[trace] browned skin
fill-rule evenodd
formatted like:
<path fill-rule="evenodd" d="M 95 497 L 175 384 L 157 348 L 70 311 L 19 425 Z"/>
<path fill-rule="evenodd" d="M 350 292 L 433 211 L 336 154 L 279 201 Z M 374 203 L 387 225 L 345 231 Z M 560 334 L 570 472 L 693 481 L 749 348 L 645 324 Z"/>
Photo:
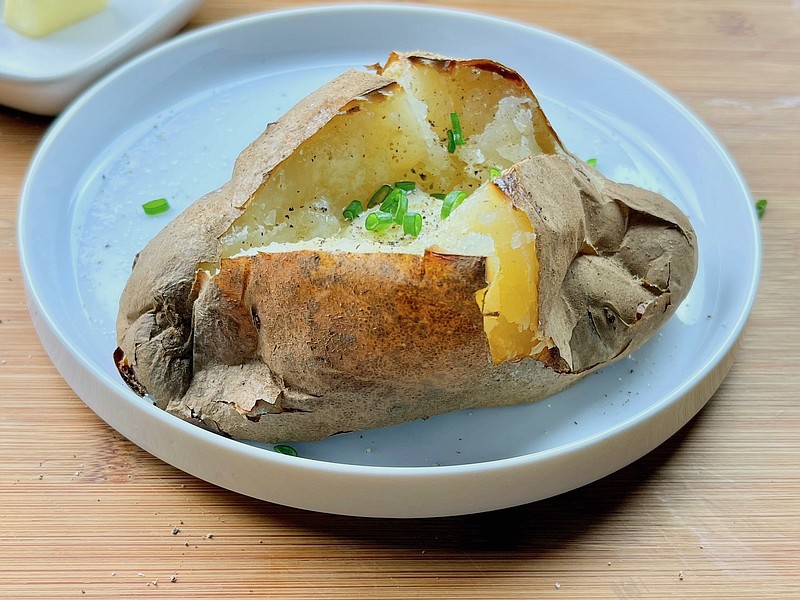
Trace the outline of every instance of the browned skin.
<path fill-rule="evenodd" d="M 310 97 L 250 146 L 239 159 L 232 182 L 194 204 L 142 251 L 122 299 L 118 327 L 121 370 L 156 398 L 158 405 L 185 419 L 226 435 L 269 442 L 319 439 L 338 432 L 388 425 L 464 408 L 519 404 L 551 395 L 642 345 L 669 317 L 688 292 L 696 267 L 695 237 L 685 216 L 660 195 L 613 183 L 570 155 L 534 157 L 512 167 L 495 184 L 535 227 L 540 268 L 540 333 L 552 344 L 539 357 L 493 365 L 474 293 L 486 285 L 484 258 L 439 255 L 325 253 L 309 251 L 269 253 L 223 260 L 217 276 L 210 277 L 197 265 L 219 261 L 218 240 L 271 169 L 353 97 L 384 89 L 390 82 L 366 74 Z"/>
<path fill-rule="evenodd" d="M 571 157 L 542 156 L 519 163 L 497 182 L 511 201 L 529 217 L 537 234 L 537 253 L 540 263 L 539 300 L 541 337 L 554 341 L 547 363 L 562 372 L 582 373 L 605 364 L 641 346 L 668 318 L 688 293 L 696 271 L 696 241 L 689 221 L 676 207 L 659 195 L 633 186 L 613 183 L 586 164 Z"/>
<path fill-rule="evenodd" d="M 243 292 L 244 300 L 259 319 L 258 356 L 286 385 L 313 395 L 323 395 L 336 386 L 352 386 L 356 380 L 370 386 L 375 380 L 413 379 L 416 387 L 452 387 L 467 378 L 475 356 L 487 356 L 488 350 L 475 293 L 486 285 L 484 258 L 444 256 L 428 252 L 424 256 L 408 255 L 300 252 L 287 254 L 260 254 L 252 260 L 251 286 Z"/>

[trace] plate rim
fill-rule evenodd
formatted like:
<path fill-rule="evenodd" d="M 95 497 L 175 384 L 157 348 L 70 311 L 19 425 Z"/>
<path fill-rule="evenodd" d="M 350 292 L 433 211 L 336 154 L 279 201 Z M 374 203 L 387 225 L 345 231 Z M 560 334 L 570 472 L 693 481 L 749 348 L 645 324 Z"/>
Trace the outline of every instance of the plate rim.
<path fill-rule="evenodd" d="M 68 337 L 47 312 L 40 291 L 36 289 L 31 280 L 27 258 L 27 243 L 24 237 L 27 203 L 31 182 L 50 146 L 74 115 L 110 82 L 160 54 L 169 53 L 174 48 L 214 36 L 227 29 L 248 26 L 254 23 L 290 17 L 318 16 L 329 12 L 356 11 L 404 12 L 420 15 L 463 16 L 496 22 L 578 47 L 581 51 L 593 53 L 656 93 L 680 113 L 708 141 L 733 177 L 737 186 L 747 198 L 751 198 L 746 182 L 730 154 L 705 123 L 677 98 L 664 88 L 630 66 L 595 48 L 564 35 L 533 25 L 479 12 L 438 7 L 394 4 L 335 4 L 255 13 L 218 22 L 184 33 L 169 41 L 154 47 L 110 72 L 77 98 L 52 125 L 42 139 L 30 163 L 22 188 L 17 226 L 18 251 L 31 312 L 38 311 L 43 319 L 37 328 L 48 327 L 66 349 L 72 347 Z M 711 376 L 713 371 L 731 355 L 753 308 L 761 273 L 762 251 L 758 223 L 754 212 L 751 221 L 755 244 L 754 269 L 748 280 L 747 298 L 723 342 L 695 373 L 694 377 L 656 403 L 602 431 L 555 447 L 510 457 L 471 463 L 435 466 L 360 465 L 302 457 L 288 457 L 232 439 L 228 439 L 185 422 L 154 407 L 153 416 L 158 419 L 168 419 L 167 426 L 183 428 L 195 439 L 276 464 L 290 464 L 302 469 L 371 477 L 437 477 L 443 475 L 471 474 L 490 470 L 512 468 L 533 464 L 608 440 L 623 430 L 650 419 Z M 81 358 L 93 375 L 112 388 L 116 388 L 118 383 L 85 356 Z"/>

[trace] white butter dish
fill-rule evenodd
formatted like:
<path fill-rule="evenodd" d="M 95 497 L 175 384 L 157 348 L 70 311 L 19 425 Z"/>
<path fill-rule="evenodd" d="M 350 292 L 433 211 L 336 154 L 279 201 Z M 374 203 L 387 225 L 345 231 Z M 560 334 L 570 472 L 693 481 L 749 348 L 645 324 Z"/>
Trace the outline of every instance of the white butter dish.
<path fill-rule="evenodd" d="M 201 4 L 201 0 L 109 0 L 108 6 L 100 12 L 75 24 L 38 39 L 28 38 L 14 31 L 0 20 L 0 104 L 40 115 L 56 115 L 76 96 L 102 75 L 131 56 L 170 36 L 183 26 Z M 0 0 L 0 15 L 4 6 L 4 0 Z"/>

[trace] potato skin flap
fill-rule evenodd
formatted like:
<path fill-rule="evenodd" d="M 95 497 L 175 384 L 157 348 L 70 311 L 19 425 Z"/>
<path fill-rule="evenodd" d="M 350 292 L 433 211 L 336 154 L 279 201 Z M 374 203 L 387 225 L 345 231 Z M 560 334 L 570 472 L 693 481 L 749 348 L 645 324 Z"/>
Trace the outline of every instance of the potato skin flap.
<path fill-rule="evenodd" d="M 342 432 L 385 426 L 461 409 L 521 404 L 550 396 L 640 347 L 662 327 L 689 292 L 697 267 L 696 238 L 688 218 L 668 200 L 653 192 L 611 181 L 565 149 L 524 80 L 513 70 L 486 59 L 464 60 L 417 52 L 393 54 L 372 73 L 351 70 L 309 95 L 246 148 L 237 159 L 230 182 L 193 203 L 150 242 L 138 256 L 120 301 L 115 361 L 125 381 L 138 395 L 149 394 L 158 406 L 183 419 L 226 436 L 268 442 L 316 440 Z M 433 209 L 425 213 L 418 239 L 407 233 L 365 233 L 362 220 L 344 220 L 342 211 L 354 198 L 365 200 L 382 185 L 409 180 L 416 184 L 408 202 L 437 202 L 427 195 L 461 188 L 470 196 L 446 218 Z M 450 153 L 445 141 L 452 111 L 460 115 L 467 143 Z"/>

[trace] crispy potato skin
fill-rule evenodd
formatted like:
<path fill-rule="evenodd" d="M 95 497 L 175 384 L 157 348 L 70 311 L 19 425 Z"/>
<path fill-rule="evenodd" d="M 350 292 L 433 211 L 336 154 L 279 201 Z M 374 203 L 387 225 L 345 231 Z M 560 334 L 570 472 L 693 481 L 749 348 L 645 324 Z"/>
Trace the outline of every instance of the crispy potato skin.
<path fill-rule="evenodd" d="M 540 264 L 539 286 L 540 328 L 543 338 L 554 342 L 545 362 L 559 371 L 580 374 L 609 363 L 639 347 L 661 327 L 687 295 L 697 267 L 695 234 L 685 215 L 660 195 L 632 186 L 611 182 L 589 166 L 573 157 L 539 156 L 519 163 L 496 181 L 514 205 L 525 212 L 537 233 L 537 253 Z"/>
<path fill-rule="evenodd" d="M 168 405 L 168 410 L 190 420 L 195 414 L 204 425 L 238 437 L 265 439 L 265 425 L 271 441 L 321 438 L 338 432 L 387 425 L 467 407 L 512 404 L 526 401 L 532 389 L 554 391 L 567 385 L 572 377 L 547 370 L 534 360 L 495 366 L 492 362 L 475 293 L 486 285 L 484 258 L 427 253 L 423 256 L 403 254 L 331 254 L 305 251 L 289 253 L 268 253 L 223 260 L 219 277 L 205 279 L 194 309 L 214 321 L 209 324 L 195 322 L 195 329 L 238 332 L 237 348 L 258 347 L 249 357 L 220 354 L 216 363 L 205 362 L 184 396 Z M 261 403 L 239 393 L 240 386 L 252 386 L 253 373 L 272 384 L 270 391 L 259 390 Z M 497 399 L 497 378 L 513 380 L 512 389 Z M 218 397 L 209 413 L 209 388 Z M 250 326 L 238 327 L 247 318 Z"/>
<path fill-rule="evenodd" d="M 549 346 L 535 357 L 493 365 L 475 293 L 486 285 L 485 259 L 426 252 L 423 256 L 309 251 L 264 253 L 221 259 L 220 238 L 273 169 L 334 116 L 391 91 L 395 83 L 378 75 L 352 71 L 312 94 L 266 131 L 238 157 L 231 181 L 182 213 L 140 253 L 121 299 L 117 327 L 119 350 L 115 356 L 121 372 L 138 393 L 149 392 L 159 406 L 186 420 L 228 436 L 270 442 L 320 439 L 336 433 L 389 425 L 459 409 L 520 404 L 549 396 L 639 347 L 665 323 L 688 292 L 696 270 L 696 241 L 689 221 L 677 208 L 657 194 L 612 182 L 562 149 L 554 132 L 546 134 L 554 153 L 523 160 L 491 183 L 529 218 L 537 234 L 536 249 L 539 260 L 539 333 Z M 449 69 L 456 59 L 419 53 L 393 56 L 390 60 L 421 60 Z M 469 63 L 513 78 L 519 75 L 489 60 Z M 213 277 L 201 265 L 220 264 Z"/>
<path fill-rule="evenodd" d="M 452 387 L 467 378 L 476 360 L 487 362 L 488 348 L 483 331 L 482 317 L 474 294 L 486 285 L 484 258 L 440 255 L 428 251 L 424 256 L 408 255 L 300 252 L 296 253 L 262 254 L 235 260 L 252 262 L 250 285 L 243 295 L 259 324 L 259 358 L 290 387 L 319 396 L 335 387 L 349 386 L 354 379 L 369 385 L 376 381 L 412 378 L 419 387 Z M 248 268 L 230 264 L 231 269 Z"/>

